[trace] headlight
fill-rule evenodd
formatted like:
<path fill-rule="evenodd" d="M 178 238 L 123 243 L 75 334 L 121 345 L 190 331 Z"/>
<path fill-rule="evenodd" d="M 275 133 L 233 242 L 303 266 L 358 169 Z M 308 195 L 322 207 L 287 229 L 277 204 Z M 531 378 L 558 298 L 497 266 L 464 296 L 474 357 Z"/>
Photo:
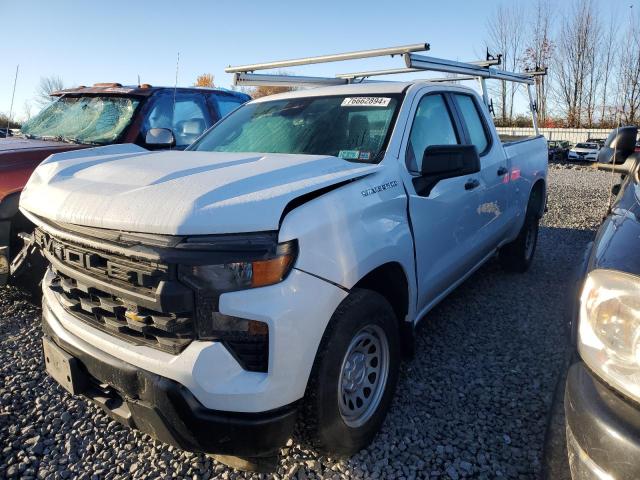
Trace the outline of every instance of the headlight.
<path fill-rule="evenodd" d="M 191 283 L 195 282 L 199 288 L 215 291 L 219 293 L 237 290 L 260 287 L 275 284 L 285 279 L 293 266 L 296 254 L 296 242 L 286 242 L 277 245 L 275 252 L 264 258 L 220 264 L 184 266 L 180 266 L 180 274 L 191 279 Z"/>
<path fill-rule="evenodd" d="M 294 264 L 297 253 L 297 243 L 293 241 L 278 244 L 274 241 L 272 245 L 265 248 L 262 244 L 244 247 L 242 245 L 217 243 L 211 251 L 213 258 L 220 255 L 237 261 L 216 264 L 180 265 L 179 270 L 180 280 L 194 289 L 196 302 L 195 323 L 198 338 L 204 340 L 220 340 L 246 370 L 266 372 L 268 363 L 269 326 L 263 322 L 235 317 L 218 312 L 220 295 L 227 292 L 273 285 L 284 280 L 290 272 Z M 196 249 L 196 244 L 192 243 L 189 249 Z"/>
<path fill-rule="evenodd" d="M 580 309 L 578 346 L 581 357 L 592 370 L 609 384 L 628 396 L 640 402 L 640 277 L 620 272 L 607 270 L 593 270 L 587 277 L 580 300 Z"/>

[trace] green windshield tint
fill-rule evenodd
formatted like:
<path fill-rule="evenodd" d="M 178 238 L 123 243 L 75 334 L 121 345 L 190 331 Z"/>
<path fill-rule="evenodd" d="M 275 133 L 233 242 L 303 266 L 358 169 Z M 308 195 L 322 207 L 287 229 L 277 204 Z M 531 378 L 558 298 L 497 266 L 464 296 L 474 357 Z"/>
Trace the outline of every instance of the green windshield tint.
<path fill-rule="evenodd" d="M 114 142 L 129 124 L 139 101 L 133 98 L 110 96 L 88 96 L 86 97 L 63 97 L 49 105 L 36 116 L 24 124 L 20 130 L 23 134 L 37 138 L 57 138 L 68 141 L 91 144 L 106 144 Z"/>
<path fill-rule="evenodd" d="M 260 102 L 244 105 L 222 121 L 191 147 L 190 150 L 206 151 L 302 154 L 339 156 L 343 158 L 364 161 L 375 161 L 384 148 L 398 102 L 396 98 L 382 97 L 310 97 Z M 352 99 L 365 99 L 356 102 Z"/>

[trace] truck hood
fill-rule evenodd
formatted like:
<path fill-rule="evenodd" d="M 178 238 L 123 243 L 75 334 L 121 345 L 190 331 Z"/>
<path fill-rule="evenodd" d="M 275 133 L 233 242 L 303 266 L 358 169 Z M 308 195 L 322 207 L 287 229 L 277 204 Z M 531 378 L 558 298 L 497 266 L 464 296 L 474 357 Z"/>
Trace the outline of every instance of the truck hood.
<path fill-rule="evenodd" d="M 277 230 L 283 213 L 289 202 L 308 193 L 370 174 L 379 169 L 378 165 L 351 163 L 336 157 L 303 155 L 175 151 L 149 152 L 134 145 L 113 145 L 104 147 L 53 155 L 35 170 L 21 196 L 20 207 L 23 211 L 57 222 L 125 231 L 175 235 L 233 233 Z"/>
<path fill-rule="evenodd" d="M 29 162 L 35 161 L 40 162 L 50 154 L 88 147 L 85 145 L 80 145 L 55 141 L 40 140 L 18 137 L 0 138 L 0 169 L 5 169 Z"/>

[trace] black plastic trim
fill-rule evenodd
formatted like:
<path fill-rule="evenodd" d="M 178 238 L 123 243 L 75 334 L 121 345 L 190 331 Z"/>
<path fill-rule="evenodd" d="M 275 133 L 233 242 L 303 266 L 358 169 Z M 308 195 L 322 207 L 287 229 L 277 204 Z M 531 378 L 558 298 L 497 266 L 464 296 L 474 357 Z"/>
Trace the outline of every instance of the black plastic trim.
<path fill-rule="evenodd" d="M 116 391 L 112 394 L 112 402 L 104 401 L 105 390 L 96 392 L 96 387 L 88 388 L 81 394 L 94 401 L 113 418 L 159 439 L 164 442 L 186 450 L 214 454 L 254 457 L 275 455 L 291 436 L 297 416 L 297 402 L 277 409 L 256 413 L 227 412 L 208 409 L 201 404 L 186 387 L 170 379 L 147 371 L 112 356 L 77 338 L 74 342 L 81 345 L 82 350 L 62 340 L 49 324 L 49 316 L 54 315 L 45 303 L 43 307 L 43 321 L 42 326 L 44 334 L 60 348 L 77 359 L 80 365 L 80 375 L 86 375 L 86 385 L 106 384 Z M 109 408 L 112 403 L 117 409 Z"/>
<path fill-rule="evenodd" d="M 640 478 L 640 415 L 640 408 L 635 404 L 621 397 L 589 371 L 582 361 L 571 366 L 568 373 L 565 396 L 565 410 L 568 427 L 581 448 L 594 463 L 614 478 Z"/>
<path fill-rule="evenodd" d="M 19 210 L 18 205 L 19 207 L 20 192 L 16 192 L 8 195 L 1 199 L 0 200 L 0 220 L 5 220 L 10 219 L 16 215 Z"/>

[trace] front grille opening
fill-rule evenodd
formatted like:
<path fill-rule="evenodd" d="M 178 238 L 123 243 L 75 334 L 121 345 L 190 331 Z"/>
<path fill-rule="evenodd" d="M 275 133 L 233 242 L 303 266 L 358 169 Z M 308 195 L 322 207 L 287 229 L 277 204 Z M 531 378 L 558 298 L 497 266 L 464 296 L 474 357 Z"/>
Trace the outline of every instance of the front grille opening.
<path fill-rule="evenodd" d="M 93 326 L 132 343 L 146 345 L 174 354 L 181 352 L 196 337 L 190 313 L 163 313 L 135 306 L 120 298 L 92 287 L 84 286 L 76 280 L 58 271 L 54 271 L 55 275 L 50 281 L 48 287 L 56 294 L 61 305 L 78 318 Z"/>

